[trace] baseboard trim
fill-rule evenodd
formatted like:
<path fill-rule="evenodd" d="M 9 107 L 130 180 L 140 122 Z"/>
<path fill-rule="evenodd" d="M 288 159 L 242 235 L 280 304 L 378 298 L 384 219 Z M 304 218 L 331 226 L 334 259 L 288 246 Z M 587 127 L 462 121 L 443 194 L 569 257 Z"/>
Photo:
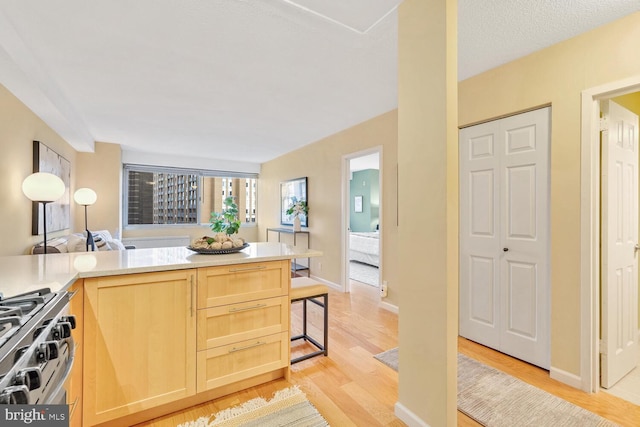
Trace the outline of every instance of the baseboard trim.
<path fill-rule="evenodd" d="M 390 303 L 383 301 L 380 302 L 380 307 L 393 313 L 398 314 L 399 314 L 399 307 Z"/>
<path fill-rule="evenodd" d="M 334 283 L 319 277 L 313 275 L 309 276 L 313 279 L 318 281 L 334 289 L 342 292 L 342 286 L 338 284 Z"/>
<path fill-rule="evenodd" d="M 582 378 L 579 376 L 565 371 L 557 368 L 551 367 L 550 370 L 550 377 L 555 380 L 559 381 L 574 388 L 582 390 Z"/>
<path fill-rule="evenodd" d="M 431 427 L 411 411 L 399 402 L 394 405 L 394 412 L 397 417 L 406 424 L 410 427 Z"/>

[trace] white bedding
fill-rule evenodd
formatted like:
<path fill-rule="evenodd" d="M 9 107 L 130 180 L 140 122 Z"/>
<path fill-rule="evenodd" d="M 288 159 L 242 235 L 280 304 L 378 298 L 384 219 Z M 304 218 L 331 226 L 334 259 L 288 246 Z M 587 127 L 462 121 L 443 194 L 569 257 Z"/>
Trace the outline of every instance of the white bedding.
<path fill-rule="evenodd" d="M 360 262 L 379 267 L 379 232 L 350 232 L 350 260 Z"/>

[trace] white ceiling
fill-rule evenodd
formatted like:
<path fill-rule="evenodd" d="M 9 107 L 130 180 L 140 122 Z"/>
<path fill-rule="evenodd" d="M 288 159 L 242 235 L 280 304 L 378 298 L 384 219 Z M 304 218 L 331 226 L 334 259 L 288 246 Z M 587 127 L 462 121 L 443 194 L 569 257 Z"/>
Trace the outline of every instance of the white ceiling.
<path fill-rule="evenodd" d="M 262 163 L 397 107 L 397 7 L 401 0 L 143 0 L 0 0 L 0 82 L 81 152 L 93 150 L 93 140 L 120 143 L 125 151 Z M 639 0 L 459 0 L 459 77 L 464 79 L 640 9 Z"/>

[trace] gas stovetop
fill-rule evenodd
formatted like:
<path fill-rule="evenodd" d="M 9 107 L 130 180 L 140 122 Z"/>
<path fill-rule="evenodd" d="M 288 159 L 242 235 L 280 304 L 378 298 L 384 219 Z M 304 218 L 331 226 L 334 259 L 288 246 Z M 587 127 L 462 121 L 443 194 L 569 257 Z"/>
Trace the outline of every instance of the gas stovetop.
<path fill-rule="evenodd" d="M 71 364 L 73 352 L 73 340 L 70 332 L 75 326 L 75 317 L 68 315 L 69 298 L 66 292 L 52 293 L 48 288 L 39 290 L 0 300 L 0 404 L 5 403 L 31 404 L 46 402 L 47 397 L 51 394 L 50 389 L 60 387 L 54 380 L 65 375 Z"/>
<path fill-rule="evenodd" d="M 38 290 L 4 299 L 0 297 L 0 354 L 2 354 L 2 346 L 13 336 L 48 302 L 56 296 L 48 288 L 44 288 Z"/>

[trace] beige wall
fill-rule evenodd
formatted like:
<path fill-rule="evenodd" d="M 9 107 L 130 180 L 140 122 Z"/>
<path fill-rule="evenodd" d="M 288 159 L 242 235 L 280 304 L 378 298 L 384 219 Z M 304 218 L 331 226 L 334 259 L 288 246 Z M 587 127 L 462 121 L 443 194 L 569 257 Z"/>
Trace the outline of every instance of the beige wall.
<path fill-rule="evenodd" d="M 94 190 L 97 194 L 97 200 L 95 204 L 88 207 L 87 213 L 89 230 L 93 231 L 106 229 L 116 237 L 121 229 L 121 149 L 121 145 L 95 142 L 95 153 L 77 153 L 76 180 L 77 188 L 88 187 Z M 85 229 L 84 218 L 84 207 L 79 205 L 74 226 L 74 232 L 80 232 Z"/>
<path fill-rule="evenodd" d="M 25 254 L 32 245 L 42 241 L 43 236 L 31 236 L 31 201 L 23 194 L 21 187 L 23 180 L 32 173 L 32 140 L 39 140 L 71 162 L 71 194 L 73 194 L 75 179 L 76 151 L 3 86 L 0 85 L 0 148 L 2 152 L 0 159 L 0 168 L 3 178 L 0 182 L 0 198 L 2 205 L 0 212 L 0 234 L 2 241 L 0 248 L 0 256 Z M 70 208 L 71 215 L 70 226 L 73 225 L 76 209 L 72 201 Z M 47 233 L 49 238 L 68 233 L 68 230 Z"/>
<path fill-rule="evenodd" d="M 580 160 L 581 90 L 639 75 L 640 73 L 640 11 L 612 23 L 459 83 L 459 122 L 462 126 L 550 103 L 552 108 L 551 165 L 551 331 L 551 367 L 580 376 Z"/>
<path fill-rule="evenodd" d="M 453 0 L 406 0 L 399 6 L 399 44 L 398 146 L 400 199 L 399 204 L 399 265 L 401 286 L 399 328 L 400 360 L 398 404 L 395 411 L 406 421 L 419 419 L 433 426 L 455 426 L 457 417 L 456 400 L 457 315 L 458 311 L 457 254 L 457 165 L 453 160 L 457 159 L 457 2 Z"/>
<path fill-rule="evenodd" d="M 397 128 L 397 112 L 394 110 L 263 164 L 258 185 L 259 227 L 259 239 L 265 241 L 267 227 L 280 227 L 279 186 L 281 181 L 304 176 L 308 177 L 309 226 L 311 247 L 324 252 L 323 257 L 312 259 L 311 271 L 313 275 L 337 284 L 342 284 L 341 267 L 344 258 L 341 253 L 342 189 L 342 166 L 343 156 L 378 146 L 382 146 L 381 168 L 383 193 L 381 230 L 383 243 L 382 252 L 382 279 L 388 281 L 389 291 L 386 301 L 397 306 L 398 300 L 396 202 Z"/>

